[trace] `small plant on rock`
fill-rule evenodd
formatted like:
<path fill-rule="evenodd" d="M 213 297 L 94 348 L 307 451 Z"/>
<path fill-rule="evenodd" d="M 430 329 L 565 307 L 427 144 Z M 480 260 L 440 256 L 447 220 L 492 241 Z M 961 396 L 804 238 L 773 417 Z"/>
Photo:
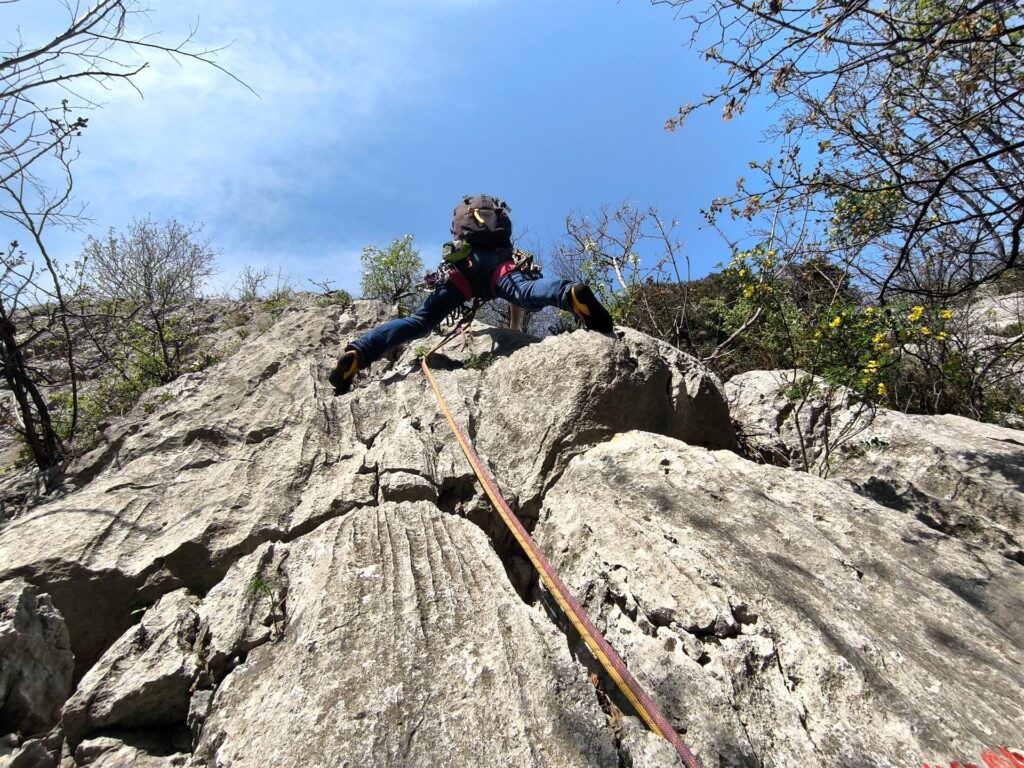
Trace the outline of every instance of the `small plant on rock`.
<path fill-rule="evenodd" d="M 259 599 L 266 599 L 269 606 L 269 620 L 273 639 L 279 639 L 283 634 L 285 617 L 284 612 L 284 600 L 277 582 L 272 579 L 265 578 L 260 574 L 256 574 L 250 583 L 249 591 Z"/>
<path fill-rule="evenodd" d="M 484 352 L 470 357 L 465 363 L 465 367 L 474 370 L 484 370 L 495 362 L 495 356 L 490 352 Z"/>

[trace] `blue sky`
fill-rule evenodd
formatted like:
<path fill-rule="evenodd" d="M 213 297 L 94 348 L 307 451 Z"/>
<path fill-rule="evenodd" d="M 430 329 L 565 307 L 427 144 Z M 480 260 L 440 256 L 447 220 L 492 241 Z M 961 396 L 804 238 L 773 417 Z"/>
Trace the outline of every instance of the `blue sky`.
<path fill-rule="evenodd" d="M 722 76 L 685 45 L 690 31 L 665 8 L 641 0 L 497 1 L 487 0 L 347 0 L 341 3 L 154 0 L 153 11 L 136 28 L 159 30 L 170 41 L 198 20 L 198 40 L 209 45 L 232 43 L 217 59 L 256 90 L 258 98 L 214 69 L 155 57 L 137 82 L 145 98 L 125 87 L 103 94 L 104 107 L 91 115 L 76 169 L 77 196 L 89 205 L 94 234 L 144 215 L 200 222 L 221 252 L 218 285 L 228 285 L 244 263 L 284 271 L 299 287 L 308 277 L 334 279 L 339 287 L 358 290 L 360 249 L 411 233 L 430 264 L 447 236 L 452 206 L 465 193 L 488 192 L 508 199 L 525 247 L 545 253 L 562 234 L 569 211 L 590 213 L 628 199 L 638 206 L 657 205 L 665 218 L 677 218 L 696 274 L 703 274 L 728 255 L 718 235 L 700 228 L 699 208 L 732 189 L 751 159 L 762 159 L 771 149 L 758 141 L 767 118 L 751 112 L 725 123 L 717 110 L 696 113 L 682 130 L 667 134 L 662 125 L 686 101 L 696 101 Z M 54 240 L 58 254 L 74 256 L 84 234 L 70 232 Z M 47 17 L 39 10 L 35 20 L 25 20 L 24 35 L 41 34 Z M 59 9 L 58 3 L 39 0 L 36 9 Z"/>

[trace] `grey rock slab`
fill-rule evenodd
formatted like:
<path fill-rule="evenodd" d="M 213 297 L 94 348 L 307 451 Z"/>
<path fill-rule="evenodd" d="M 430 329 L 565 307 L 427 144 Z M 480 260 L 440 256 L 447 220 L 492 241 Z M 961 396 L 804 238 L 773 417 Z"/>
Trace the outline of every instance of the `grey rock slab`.
<path fill-rule="evenodd" d="M 381 501 L 416 501 L 423 500 L 437 504 L 439 497 L 438 487 L 422 476 L 404 471 L 384 472 L 379 480 L 380 496 Z"/>
<path fill-rule="evenodd" d="M 585 669 L 571 660 L 565 641 L 540 612 L 525 605 L 511 588 L 502 566 L 482 532 L 468 521 L 441 512 L 429 502 L 416 502 L 360 509 L 291 543 L 283 567 L 289 578 L 287 620 L 281 640 L 258 646 L 220 683 L 192 760 L 192 766 L 288 765 L 317 766 L 615 766 L 618 758 Z"/>
<path fill-rule="evenodd" d="M 934 528 L 985 547 L 1024 565 L 1024 432 L 949 415 L 933 416 L 909 415 L 881 408 L 869 412 L 843 392 L 836 392 L 827 404 L 824 397 L 811 397 L 798 415 L 784 391 L 793 380 L 792 371 L 755 371 L 735 376 L 725 385 L 732 412 L 751 445 L 762 453 L 802 467 L 801 441 L 806 446 L 812 470 L 849 485 L 859 493 L 914 516 Z"/>
<path fill-rule="evenodd" d="M 611 335 L 580 331 L 539 340 L 518 332 L 476 324 L 464 337 L 458 336 L 431 358 L 431 369 L 453 417 L 472 442 L 510 502 L 527 521 L 536 515 L 544 489 L 552 483 L 571 456 L 621 431 L 643 428 L 718 448 L 735 447 L 735 436 L 719 381 L 694 359 L 661 342 L 624 328 Z M 383 364 L 380 374 L 344 400 L 359 438 L 371 446 L 366 459 L 379 475 L 379 497 L 386 500 L 428 500 L 481 526 L 493 540 L 499 552 L 512 552 L 516 545 L 479 490 L 473 474 L 422 372 L 413 347 L 393 364 Z M 436 334 L 409 346 L 431 349 L 443 338 Z M 475 369 L 470 363 L 489 359 L 490 364 Z"/>
<path fill-rule="evenodd" d="M 581 330 L 544 339 L 488 367 L 481 390 L 479 415 L 475 428 L 478 449 L 499 471 L 499 478 L 518 491 L 522 505 L 532 506 L 573 455 L 618 433 L 635 429 L 656 432 L 709 448 L 733 448 L 737 443 L 719 380 L 694 359 L 664 343 L 630 329 L 620 329 L 612 336 Z"/>
<path fill-rule="evenodd" d="M 358 438 L 346 405 L 332 396 L 326 380 L 330 356 L 337 352 L 340 326 L 355 327 L 379 316 L 379 307 L 360 304 L 345 314 L 335 309 L 287 310 L 267 333 L 247 341 L 230 360 L 177 381 L 171 401 L 126 429 L 94 459 L 93 480 L 75 493 L 36 508 L 0 529 L 0 577 L 19 576 L 49 592 L 68 622 L 80 676 L 109 644 L 131 624 L 131 610 L 183 585 L 201 594 L 215 584 L 233 562 L 267 540 L 293 538 L 334 516 L 376 500 L 376 475 L 365 463 L 366 446 Z"/>
<path fill-rule="evenodd" d="M 196 690 L 190 701 L 188 715 L 186 721 L 193 743 L 198 742 L 202 730 L 211 711 L 214 692 L 209 689 Z"/>
<path fill-rule="evenodd" d="M 165 756 L 153 755 L 131 745 L 122 745 L 115 748 L 104 751 L 92 761 L 87 763 L 78 763 L 78 765 L 87 765 L 93 768 L 181 768 L 188 764 L 189 754 L 181 753 Z"/>
<path fill-rule="evenodd" d="M 199 622 L 197 610 L 199 600 L 182 589 L 162 596 L 145 614 L 140 622 L 114 643 L 81 680 L 76 691 L 64 706 L 62 723 L 69 745 L 74 749 L 86 735 L 114 727 L 129 728 L 169 726 L 186 722 L 192 686 L 198 671 L 194 650 Z"/>
<path fill-rule="evenodd" d="M 71 693 L 74 662 L 67 628 L 61 613 L 54 608 L 50 598 L 19 578 L 0 583 L 0 734 L 16 732 L 31 734 L 44 732 L 57 722 L 61 707 Z"/>
<path fill-rule="evenodd" d="M 285 565 L 289 556 L 289 545 L 268 542 L 262 545 L 253 553 L 235 563 L 223 580 L 206 595 L 198 609 L 199 625 L 195 646 L 205 677 L 201 682 L 207 685 L 216 685 L 233 665 L 243 659 L 255 648 L 281 636 L 287 621 L 288 575 Z M 196 716 L 205 715 L 200 702 L 193 701 Z"/>
<path fill-rule="evenodd" d="M 24 739 L 23 734 L 11 734 L 0 737 L 0 768 L 56 768 L 60 761 L 64 744 L 63 734 L 58 726 L 46 734 Z"/>
<path fill-rule="evenodd" d="M 39 739 L 31 739 L 17 747 L 7 744 L 0 743 L 0 768 L 55 768 L 58 762 L 58 755 L 51 750 Z"/>
<path fill-rule="evenodd" d="M 539 340 L 522 333 L 477 324 L 464 336 L 458 336 L 431 358 L 431 368 L 452 415 L 494 473 L 497 480 L 528 517 L 536 513 L 541 495 L 572 455 L 623 430 L 645 429 L 716 448 L 734 448 L 735 435 L 719 380 L 695 360 L 668 345 L 626 328 L 609 335 L 580 331 Z M 357 436 L 370 447 L 365 460 L 379 474 L 381 498 L 393 500 L 436 499 L 443 508 L 463 514 L 489 528 L 491 515 L 480 510 L 472 473 L 420 369 L 415 347 L 433 349 L 443 336 L 436 334 L 415 342 L 396 362 L 375 364 L 374 375 L 344 400 Z"/>
<path fill-rule="evenodd" d="M 82 741 L 76 748 L 74 754 L 74 762 L 81 766 L 88 765 L 96 761 L 103 753 L 119 749 L 124 746 L 123 742 L 115 738 L 107 736 L 102 736 Z"/>
<path fill-rule="evenodd" d="M 65 748 L 60 768 L 83 768 L 87 766 L 99 766 L 103 768 L 171 768 L 186 765 L 190 757 L 188 737 L 184 731 L 161 729 L 115 729 L 108 730 L 104 735 L 91 737 L 78 744 L 73 750 Z"/>
<path fill-rule="evenodd" d="M 1018 336 L 1022 331 L 1021 325 L 1024 320 L 1024 293 L 1017 292 L 1000 295 L 987 295 L 980 294 L 969 304 L 966 321 L 957 325 L 966 324 L 969 330 L 979 331 L 983 334 L 996 335 L 1002 337 Z"/>
<path fill-rule="evenodd" d="M 674 747 L 666 740 L 652 732 L 636 717 L 622 718 L 619 736 L 620 742 L 618 747 L 624 764 L 638 768 L 650 766 L 682 766 Z M 710 764 L 705 762 L 705 768 Z"/>
<path fill-rule="evenodd" d="M 833 765 L 886 766 L 958 761 L 1024 733 L 1024 708 L 1019 693 L 1024 682 L 1024 570 L 1017 564 L 940 534 L 910 518 L 819 477 L 747 461 L 730 452 L 710 451 L 646 432 L 620 435 L 574 459 L 545 500 L 535 535 L 557 569 L 693 749 L 714 765 Z"/>

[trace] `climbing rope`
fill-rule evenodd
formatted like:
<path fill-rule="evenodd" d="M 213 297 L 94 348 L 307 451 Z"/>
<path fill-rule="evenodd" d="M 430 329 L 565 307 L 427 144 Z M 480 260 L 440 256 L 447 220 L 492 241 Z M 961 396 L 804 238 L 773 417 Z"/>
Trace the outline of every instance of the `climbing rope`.
<path fill-rule="evenodd" d="M 565 614 L 595 656 L 626 698 L 652 731 L 671 742 L 686 768 L 701 768 L 701 762 L 688 748 L 648 694 L 644 690 L 589 618 L 505 500 L 493 478 L 485 467 L 463 431 L 454 419 L 428 365 L 429 357 L 450 341 L 460 331 L 458 327 L 422 358 L 421 365 L 450 427 L 483 487 L 502 519 L 530 560 Z"/>

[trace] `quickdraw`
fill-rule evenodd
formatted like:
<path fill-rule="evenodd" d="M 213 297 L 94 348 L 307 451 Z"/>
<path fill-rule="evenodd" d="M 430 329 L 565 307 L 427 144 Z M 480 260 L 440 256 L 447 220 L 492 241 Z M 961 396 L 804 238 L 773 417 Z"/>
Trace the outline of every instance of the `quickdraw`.
<path fill-rule="evenodd" d="M 540 265 L 536 264 L 534 255 L 530 253 L 513 248 L 513 256 L 515 263 L 515 270 L 523 272 L 533 279 L 538 279 L 543 276 Z"/>
<path fill-rule="evenodd" d="M 428 292 L 432 292 L 448 281 L 451 272 L 454 267 L 449 262 L 441 262 L 435 271 L 426 273 L 421 283 L 417 285 L 418 289 Z"/>
<path fill-rule="evenodd" d="M 686 768 L 702 768 L 700 760 L 690 751 L 652 699 L 644 690 L 589 618 L 505 500 L 493 478 L 483 464 L 472 445 L 453 417 L 429 367 L 429 357 L 450 341 L 463 325 L 459 326 L 421 359 L 421 365 L 450 427 L 485 491 L 504 522 L 530 560 L 566 616 L 576 629 L 592 653 L 650 729 L 670 742 Z M 481 302 L 477 300 L 469 317 L 469 322 Z"/>

